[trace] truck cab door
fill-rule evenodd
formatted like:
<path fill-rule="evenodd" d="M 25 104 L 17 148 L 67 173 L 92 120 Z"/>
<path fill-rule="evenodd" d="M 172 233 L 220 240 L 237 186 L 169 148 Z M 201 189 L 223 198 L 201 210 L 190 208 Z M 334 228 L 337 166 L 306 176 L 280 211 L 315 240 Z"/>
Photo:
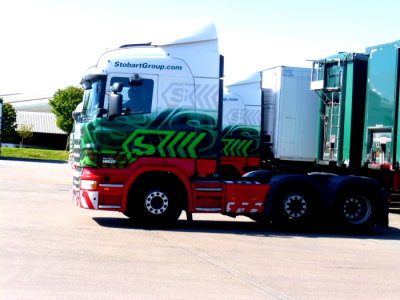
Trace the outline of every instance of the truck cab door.
<path fill-rule="evenodd" d="M 101 134 L 96 137 L 99 145 L 101 154 L 100 161 L 101 167 L 116 168 L 124 168 L 142 156 L 155 156 L 155 148 L 152 141 L 144 137 L 144 132 L 154 129 L 154 121 L 156 114 L 157 91 L 158 85 L 158 76 L 150 74 L 143 74 L 109 73 L 106 85 L 106 95 L 104 104 L 104 108 L 108 108 L 109 95 L 111 91 L 111 86 L 116 83 L 122 84 L 122 90 L 118 93 L 122 95 L 122 111 L 121 115 L 108 119 L 104 116 L 101 120 L 102 124 Z"/>

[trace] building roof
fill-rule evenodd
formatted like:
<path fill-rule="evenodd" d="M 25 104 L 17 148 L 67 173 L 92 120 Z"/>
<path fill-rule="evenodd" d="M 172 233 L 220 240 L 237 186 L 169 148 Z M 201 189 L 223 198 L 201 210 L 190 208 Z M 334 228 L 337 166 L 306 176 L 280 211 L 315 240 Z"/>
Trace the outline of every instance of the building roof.
<path fill-rule="evenodd" d="M 39 94 L 17 93 L 12 93 L 10 94 L 0 94 L 0 97 L 4 99 L 4 103 L 9 103 L 18 111 L 49 112 L 52 110 L 48 102 L 52 97 L 46 94 Z"/>

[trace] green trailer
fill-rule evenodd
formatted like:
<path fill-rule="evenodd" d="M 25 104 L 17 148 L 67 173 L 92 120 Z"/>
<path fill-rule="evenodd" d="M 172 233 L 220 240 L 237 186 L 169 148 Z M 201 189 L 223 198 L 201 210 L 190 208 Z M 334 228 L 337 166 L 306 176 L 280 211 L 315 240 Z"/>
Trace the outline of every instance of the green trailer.
<path fill-rule="evenodd" d="M 317 163 L 341 166 L 356 167 L 361 166 L 361 158 L 365 104 L 365 97 L 367 73 L 368 55 L 357 53 L 340 53 L 314 62 L 313 65 L 311 89 L 315 91 L 320 97 L 321 101 L 320 106 L 319 131 L 317 139 Z"/>
<path fill-rule="evenodd" d="M 400 95 L 399 97 L 400 73 L 400 40 L 394 42 L 367 48 L 366 51 L 369 56 L 368 69 L 368 78 L 366 92 L 366 103 L 364 133 L 363 152 L 363 163 L 370 168 L 387 169 L 398 169 L 400 158 L 400 145 L 399 128 L 400 124 L 399 109 Z"/>

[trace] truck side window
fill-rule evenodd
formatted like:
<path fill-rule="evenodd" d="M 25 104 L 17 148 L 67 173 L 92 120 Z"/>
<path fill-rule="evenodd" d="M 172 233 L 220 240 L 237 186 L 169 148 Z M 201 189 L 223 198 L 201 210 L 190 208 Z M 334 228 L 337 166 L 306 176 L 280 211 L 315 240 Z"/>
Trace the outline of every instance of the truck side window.
<path fill-rule="evenodd" d="M 143 79 L 143 83 L 139 86 L 133 86 L 129 84 L 129 78 L 123 77 L 112 77 L 110 84 L 111 87 L 115 82 L 119 82 L 123 84 L 123 89 L 121 93 L 123 97 L 123 111 L 126 115 L 130 114 L 147 113 L 151 112 L 153 93 L 154 82 L 150 79 Z"/>

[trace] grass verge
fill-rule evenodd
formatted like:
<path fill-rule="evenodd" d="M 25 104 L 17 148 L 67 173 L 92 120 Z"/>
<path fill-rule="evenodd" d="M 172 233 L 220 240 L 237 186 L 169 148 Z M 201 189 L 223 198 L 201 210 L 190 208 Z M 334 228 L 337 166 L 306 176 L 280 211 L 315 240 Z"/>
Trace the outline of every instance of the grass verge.
<path fill-rule="evenodd" d="M 40 149 L 22 148 L 17 148 L 1 147 L 1 156 L 4 157 L 26 158 L 28 159 L 51 160 L 67 161 L 69 156 L 69 151 L 47 150 Z"/>

